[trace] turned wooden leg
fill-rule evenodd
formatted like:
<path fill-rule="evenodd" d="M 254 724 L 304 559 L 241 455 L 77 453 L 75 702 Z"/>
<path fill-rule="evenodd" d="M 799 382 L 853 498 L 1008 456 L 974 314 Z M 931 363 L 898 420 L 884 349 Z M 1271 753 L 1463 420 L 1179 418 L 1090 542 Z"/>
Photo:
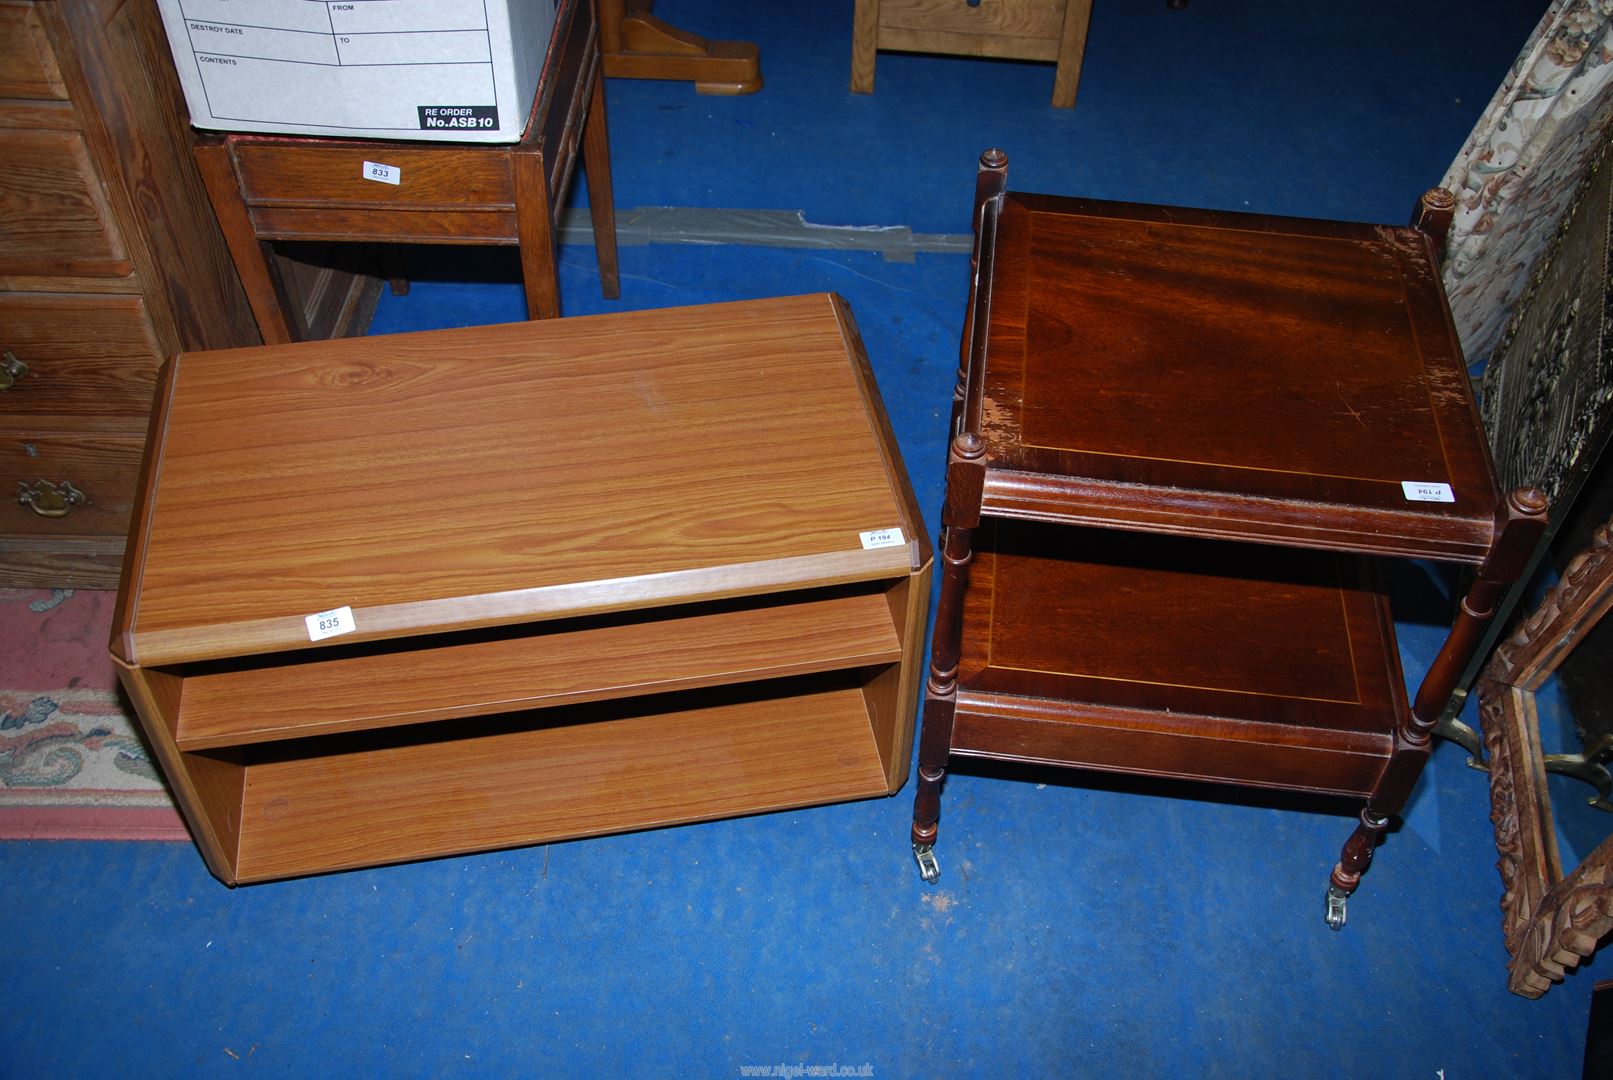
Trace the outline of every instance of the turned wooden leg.
<path fill-rule="evenodd" d="M 1371 862 L 1374 847 L 1393 814 L 1398 814 L 1404 806 L 1429 756 L 1433 732 L 1504 591 L 1519 577 L 1546 525 L 1547 499 L 1538 489 L 1522 488 L 1509 493 L 1496 509 L 1494 541 L 1460 606 L 1450 632 L 1420 686 L 1405 721 L 1395 733 L 1394 752 L 1332 874 L 1328 895 L 1327 920 L 1337 930 L 1345 923 L 1345 902 Z M 1431 192 L 1420 205 L 1440 202 Z"/>
<path fill-rule="evenodd" d="M 975 329 L 984 327 L 984 318 L 974 311 L 983 298 L 979 238 L 987 204 L 1005 189 L 1007 158 L 1000 150 L 991 149 L 982 154 L 977 175 L 974 227 L 978 239 L 971 264 L 970 301 L 960 351 L 960 363 L 952 412 L 954 434 L 948 446 L 947 480 L 940 543 L 941 580 L 923 715 L 912 837 L 914 852 L 924 880 L 934 882 L 940 873 L 932 851 L 939 819 L 939 796 L 949 756 L 957 700 L 964 600 L 972 554 L 972 531 L 979 525 L 986 444 L 977 430 L 970 429 L 966 396 L 969 370 L 984 342 L 976 342 Z"/>
<path fill-rule="evenodd" d="M 939 878 L 939 867 L 933 855 L 933 846 L 938 833 L 939 799 L 945 776 L 955 704 L 952 699 L 927 697 L 923 717 L 911 839 L 922 877 L 931 883 Z"/>
<path fill-rule="evenodd" d="M 1333 868 L 1328 891 L 1327 920 L 1330 927 L 1336 930 L 1342 928 L 1346 919 L 1346 900 L 1358 887 L 1361 876 L 1370 865 L 1375 847 L 1381 835 L 1390 822 L 1390 818 L 1368 806 L 1361 811 L 1359 824 L 1344 845 L 1339 862 Z"/>
<path fill-rule="evenodd" d="M 1468 663 L 1482 639 L 1483 632 L 1503 595 L 1521 575 L 1546 527 L 1549 505 L 1544 492 L 1534 488 L 1521 488 L 1508 493 L 1497 510 L 1496 537 L 1467 594 L 1462 599 L 1451 631 L 1433 662 L 1415 698 L 1411 712 L 1411 735 L 1426 739 L 1445 710 Z"/>
<path fill-rule="evenodd" d="M 939 870 L 932 849 L 938 830 L 939 798 L 949 754 L 956 703 L 958 667 L 961 650 L 962 606 L 971 554 L 972 529 L 945 526 L 940 543 L 942 575 L 923 714 L 911 839 L 923 878 L 932 882 L 938 878 Z"/>

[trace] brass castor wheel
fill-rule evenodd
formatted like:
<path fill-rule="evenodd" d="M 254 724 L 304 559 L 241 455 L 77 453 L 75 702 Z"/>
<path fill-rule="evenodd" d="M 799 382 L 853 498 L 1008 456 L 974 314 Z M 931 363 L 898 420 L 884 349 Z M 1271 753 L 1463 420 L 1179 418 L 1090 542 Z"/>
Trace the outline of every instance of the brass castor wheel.
<path fill-rule="evenodd" d="M 939 865 L 933 853 L 933 845 L 925 844 L 913 844 L 913 851 L 921 877 L 927 883 L 934 884 L 939 879 Z"/>
<path fill-rule="evenodd" d="M 1346 910 L 1348 895 L 1335 886 L 1330 886 L 1327 891 L 1326 904 L 1326 920 L 1330 929 L 1337 931 L 1343 928 L 1346 922 L 1347 914 Z"/>

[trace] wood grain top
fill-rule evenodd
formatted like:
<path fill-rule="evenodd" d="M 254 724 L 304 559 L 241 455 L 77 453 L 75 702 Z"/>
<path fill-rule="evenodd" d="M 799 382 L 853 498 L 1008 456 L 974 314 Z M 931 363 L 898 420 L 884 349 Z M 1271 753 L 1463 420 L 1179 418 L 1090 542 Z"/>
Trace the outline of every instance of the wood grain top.
<path fill-rule="evenodd" d="M 814 296 L 185 355 L 172 362 L 160 398 L 143 501 L 136 519 L 113 648 L 146 665 L 307 647 L 306 615 L 350 605 L 359 629 L 348 641 L 904 575 L 929 554 L 849 313 L 837 296 Z M 903 528 L 903 546 L 864 549 L 860 532 Z"/>
<path fill-rule="evenodd" d="M 1412 229 L 1172 209 L 1008 193 L 998 218 L 985 370 L 970 373 L 979 382 L 973 426 L 985 439 L 986 502 L 1022 498 L 1028 475 L 1067 487 L 1067 502 L 1101 504 L 1117 485 L 1155 487 L 1201 516 L 1277 520 L 1301 503 L 1337 519 L 1325 528 L 1359 527 L 1340 547 L 1479 556 L 1491 537 L 1497 488 L 1428 238 Z M 1451 503 L 1409 501 L 1402 482 L 1450 487 Z"/>

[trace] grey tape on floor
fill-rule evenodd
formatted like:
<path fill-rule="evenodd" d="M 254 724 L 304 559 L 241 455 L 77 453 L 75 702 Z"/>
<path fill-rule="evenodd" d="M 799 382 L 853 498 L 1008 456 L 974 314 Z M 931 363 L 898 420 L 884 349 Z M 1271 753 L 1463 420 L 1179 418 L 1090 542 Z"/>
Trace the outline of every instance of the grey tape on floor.
<path fill-rule="evenodd" d="M 832 226 L 809 223 L 801 210 L 761 210 L 679 207 L 642 207 L 616 212 L 618 245 L 675 244 L 733 244 L 805 249 L 868 250 L 881 252 L 887 261 L 911 263 L 918 252 L 969 253 L 973 241 L 968 235 L 915 233 L 905 226 Z M 593 243 L 592 228 L 586 208 L 568 208 L 562 215 L 559 240 L 564 243 Z"/>

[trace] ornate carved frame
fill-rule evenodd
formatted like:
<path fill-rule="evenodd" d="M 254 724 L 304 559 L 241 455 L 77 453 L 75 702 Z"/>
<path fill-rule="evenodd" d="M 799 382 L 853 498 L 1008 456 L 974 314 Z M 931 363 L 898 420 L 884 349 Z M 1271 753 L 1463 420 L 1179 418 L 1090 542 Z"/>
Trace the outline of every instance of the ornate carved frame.
<path fill-rule="evenodd" d="M 1558 584 L 1547 593 L 1537 610 L 1497 649 L 1478 679 L 1485 746 L 1490 757 L 1491 805 L 1503 887 L 1503 930 L 1509 954 L 1509 989 L 1522 996 L 1537 998 L 1594 952 L 1601 937 L 1613 928 L 1613 836 L 1604 841 L 1565 877 L 1555 837 L 1539 732 L 1535 693 L 1613 605 L 1613 520 L 1595 529 L 1590 546 L 1572 559 Z"/>

